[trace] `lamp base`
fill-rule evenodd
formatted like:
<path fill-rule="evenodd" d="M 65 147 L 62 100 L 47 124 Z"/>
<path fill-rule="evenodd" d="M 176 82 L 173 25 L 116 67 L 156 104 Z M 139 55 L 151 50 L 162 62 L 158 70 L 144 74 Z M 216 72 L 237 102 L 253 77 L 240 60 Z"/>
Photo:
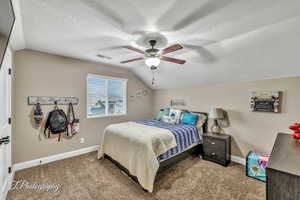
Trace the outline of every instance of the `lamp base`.
<path fill-rule="evenodd" d="M 215 134 L 221 134 L 222 130 L 222 129 L 219 125 L 217 119 L 214 119 L 214 122 L 212 126 L 211 127 L 211 132 Z"/>

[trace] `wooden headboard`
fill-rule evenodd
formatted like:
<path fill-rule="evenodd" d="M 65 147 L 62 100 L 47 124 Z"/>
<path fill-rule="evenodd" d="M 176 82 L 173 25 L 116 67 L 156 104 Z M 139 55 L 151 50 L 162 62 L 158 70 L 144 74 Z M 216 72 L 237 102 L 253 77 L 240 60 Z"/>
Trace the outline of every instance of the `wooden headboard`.
<path fill-rule="evenodd" d="M 194 113 L 198 114 L 202 114 L 206 116 L 206 120 L 204 124 L 202 125 L 203 133 L 207 133 L 208 131 L 208 113 L 204 112 L 192 111 L 186 110 L 182 110 L 183 112 Z M 165 109 L 160 109 L 160 111 L 162 111 Z"/>

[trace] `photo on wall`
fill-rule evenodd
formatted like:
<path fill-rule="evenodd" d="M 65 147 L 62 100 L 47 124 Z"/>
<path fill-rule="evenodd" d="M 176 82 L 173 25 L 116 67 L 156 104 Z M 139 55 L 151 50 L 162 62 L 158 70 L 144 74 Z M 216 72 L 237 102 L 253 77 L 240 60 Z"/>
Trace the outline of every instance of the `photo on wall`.
<path fill-rule="evenodd" d="M 278 91 L 263 91 L 258 92 L 251 92 L 251 111 L 256 112 L 268 112 L 279 113 L 281 112 L 282 96 L 282 92 Z"/>

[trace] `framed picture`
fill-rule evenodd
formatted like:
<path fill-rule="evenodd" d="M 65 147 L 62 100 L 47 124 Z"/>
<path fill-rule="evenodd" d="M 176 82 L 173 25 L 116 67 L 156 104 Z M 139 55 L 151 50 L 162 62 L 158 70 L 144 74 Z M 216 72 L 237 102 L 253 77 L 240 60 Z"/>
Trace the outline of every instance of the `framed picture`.
<path fill-rule="evenodd" d="M 143 95 L 146 96 L 148 95 L 148 90 L 146 89 L 143 90 Z"/>
<path fill-rule="evenodd" d="M 282 92 L 278 91 L 268 91 L 264 92 L 251 92 L 251 111 L 256 112 L 267 112 L 280 113 L 281 111 L 281 106 Z"/>
<path fill-rule="evenodd" d="M 135 99 L 135 95 L 129 95 L 129 100 L 132 101 Z"/>
<path fill-rule="evenodd" d="M 140 90 L 139 89 L 136 93 L 136 97 L 139 98 L 142 96 L 142 91 Z"/>

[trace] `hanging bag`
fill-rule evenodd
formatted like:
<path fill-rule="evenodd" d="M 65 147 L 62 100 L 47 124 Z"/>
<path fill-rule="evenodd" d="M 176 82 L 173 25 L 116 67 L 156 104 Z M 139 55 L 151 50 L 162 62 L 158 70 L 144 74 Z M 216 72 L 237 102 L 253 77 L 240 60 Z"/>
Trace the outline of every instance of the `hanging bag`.
<path fill-rule="evenodd" d="M 73 110 L 73 105 L 71 102 L 69 105 L 67 117 L 68 119 L 68 124 L 67 135 L 69 136 L 73 136 L 79 132 L 80 128 L 80 122 L 79 124 L 80 120 L 79 119 L 75 117 L 74 108 Z"/>
<path fill-rule="evenodd" d="M 58 141 L 61 141 L 61 134 L 66 131 L 67 131 L 68 121 L 67 117 L 65 113 L 61 108 L 60 110 L 57 106 L 57 104 L 55 101 L 55 106 L 54 110 L 49 113 L 45 126 L 44 132 L 46 136 L 47 128 L 48 130 L 48 136 L 46 137 L 50 138 L 51 134 L 59 134 Z"/>
<path fill-rule="evenodd" d="M 41 123 L 43 119 L 43 113 L 39 102 L 38 104 L 37 102 L 36 107 L 33 114 L 34 114 L 33 118 L 34 118 L 35 125 L 38 127 L 40 127 Z"/>

